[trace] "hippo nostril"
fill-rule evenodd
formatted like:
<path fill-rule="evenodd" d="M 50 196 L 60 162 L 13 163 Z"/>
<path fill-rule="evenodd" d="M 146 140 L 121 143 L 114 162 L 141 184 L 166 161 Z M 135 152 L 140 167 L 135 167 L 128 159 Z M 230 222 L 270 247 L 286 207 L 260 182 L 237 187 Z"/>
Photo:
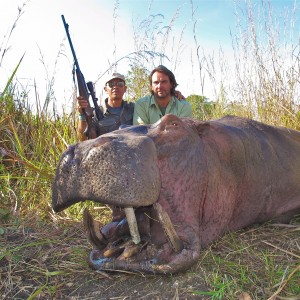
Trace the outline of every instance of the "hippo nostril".
<path fill-rule="evenodd" d="M 148 129 L 147 126 L 143 125 L 138 125 L 140 126 L 136 126 L 133 131 L 137 133 L 146 134 L 148 133 Z"/>

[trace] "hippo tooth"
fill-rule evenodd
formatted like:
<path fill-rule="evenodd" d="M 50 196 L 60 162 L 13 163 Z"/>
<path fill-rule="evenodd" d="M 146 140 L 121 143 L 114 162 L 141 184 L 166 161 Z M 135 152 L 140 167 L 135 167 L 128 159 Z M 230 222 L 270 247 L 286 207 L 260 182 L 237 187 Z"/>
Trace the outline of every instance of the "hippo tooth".
<path fill-rule="evenodd" d="M 125 212 L 129 227 L 130 232 L 132 239 L 132 240 L 135 244 L 139 244 L 141 240 L 140 238 L 140 234 L 139 233 L 136 219 L 134 211 L 132 207 L 126 207 L 124 210 Z"/>
<path fill-rule="evenodd" d="M 104 251 L 103 255 L 105 258 L 109 258 L 120 254 L 124 249 L 130 245 L 132 245 L 132 241 L 130 240 L 131 241 L 127 241 L 120 243 L 122 244 L 112 246 Z"/>
<path fill-rule="evenodd" d="M 128 245 L 127 245 L 124 250 L 122 254 L 118 259 L 120 260 L 129 258 L 136 254 L 140 249 L 140 245 L 139 245 L 132 243 Z"/>
<path fill-rule="evenodd" d="M 88 236 L 88 240 L 92 245 L 98 249 L 102 249 L 107 245 L 108 241 L 105 239 L 100 230 L 100 223 L 96 221 L 94 221 L 90 213 L 86 207 L 83 213 L 83 220 L 84 228 Z"/>
<path fill-rule="evenodd" d="M 171 221 L 169 216 L 159 203 L 156 203 L 153 205 L 157 212 L 159 220 L 175 252 L 180 252 L 183 248 L 183 244 L 181 240 L 179 238 Z"/>

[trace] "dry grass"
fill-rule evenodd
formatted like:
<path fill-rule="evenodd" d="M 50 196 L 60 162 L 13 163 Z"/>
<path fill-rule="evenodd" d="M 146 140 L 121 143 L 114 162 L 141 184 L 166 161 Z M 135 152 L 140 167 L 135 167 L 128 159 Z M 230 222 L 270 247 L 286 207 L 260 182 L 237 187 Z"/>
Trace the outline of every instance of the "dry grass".
<path fill-rule="evenodd" d="M 1 227 L 3 232 L 0 236 L 0 271 L 1 276 L 0 281 L 1 299 L 157 299 L 240 299 L 241 295 L 248 295 L 253 299 L 300 299 L 300 289 L 298 284 L 300 279 L 300 220 L 295 219 L 292 225 L 277 225 L 267 224 L 262 226 L 252 227 L 236 233 L 229 234 L 219 239 L 208 249 L 204 250 L 198 263 L 188 272 L 176 275 L 158 276 L 138 274 L 117 271 L 108 273 L 90 270 L 86 260 L 91 249 L 83 232 L 83 227 L 81 223 L 73 222 L 59 222 L 59 226 L 42 224 L 33 226 L 33 222 L 29 220 L 21 225 L 9 224 Z"/>

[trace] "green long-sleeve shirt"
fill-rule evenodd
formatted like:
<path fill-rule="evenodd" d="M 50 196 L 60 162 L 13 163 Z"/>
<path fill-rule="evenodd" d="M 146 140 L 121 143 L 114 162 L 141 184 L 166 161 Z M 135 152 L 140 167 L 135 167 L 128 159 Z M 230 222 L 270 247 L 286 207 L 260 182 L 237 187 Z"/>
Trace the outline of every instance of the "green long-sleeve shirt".
<path fill-rule="evenodd" d="M 156 122 L 162 118 L 164 114 L 163 114 L 155 100 L 153 95 L 148 95 L 136 101 L 134 110 L 133 123 L 134 125 L 141 124 L 152 124 Z M 189 102 L 185 100 L 179 101 L 176 97 L 172 96 L 170 101 L 165 110 L 165 114 L 173 114 L 179 117 L 192 117 L 192 108 Z"/>

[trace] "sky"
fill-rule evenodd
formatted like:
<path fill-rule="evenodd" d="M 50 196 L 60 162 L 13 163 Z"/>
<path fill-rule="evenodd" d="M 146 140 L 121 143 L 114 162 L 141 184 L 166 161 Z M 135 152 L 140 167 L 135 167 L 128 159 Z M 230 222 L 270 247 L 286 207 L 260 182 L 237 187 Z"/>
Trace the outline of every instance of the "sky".
<path fill-rule="evenodd" d="M 161 60 L 152 61 L 147 65 L 148 69 L 162 63 L 173 71 L 179 84 L 178 89 L 186 96 L 193 94 L 203 94 L 209 98 L 213 97 L 213 88 L 207 81 L 203 92 L 200 87 L 198 63 L 196 53 L 197 46 L 203 51 L 210 54 L 219 52 L 220 46 L 227 56 L 232 60 L 231 38 L 230 34 L 235 32 L 237 24 L 236 14 L 243 18 L 242 8 L 245 8 L 245 1 L 221 0 L 151 0 L 87 0 L 83 1 L 65 0 L 1 0 L 0 25 L 0 92 L 25 52 L 24 58 L 16 74 L 16 79 L 21 86 L 31 94 L 30 99 L 34 102 L 37 96 L 32 94 L 36 89 L 39 100 L 43 105 L 49 85 L 53 77 L 53 97 L 58 105 L 68 111 L 72 106 L 72 68 L 73 62 L 62 21 L 61 14 L 65 17 L 81 69 L 87 81 L 95 82 L 96 92 L 100 99 L 106 97 L 103 93 L 103 86 L 110 71 L 117 71 L 126 75 L 130 67 L 130 60 L 125 58 L 138 49 L 147 49 L 159 53 L 164 53 L 165 57 Z M 294 4 L 293 0 L 271 0 L 272 7 L 279 14 Z M 165 42 L 159 32 L 166 32 L 168 25 L 171 30 Z M 22 14 L 11 32 L 12 27 L 18 16 L 18 8 L 22 8 Z M 121 61 L 108 72 L 112 63 L 117 60 Z M 262 1 L 253 1 L 255 6 Z M 148 38 L 153 33 L 155 40 Z"/>

